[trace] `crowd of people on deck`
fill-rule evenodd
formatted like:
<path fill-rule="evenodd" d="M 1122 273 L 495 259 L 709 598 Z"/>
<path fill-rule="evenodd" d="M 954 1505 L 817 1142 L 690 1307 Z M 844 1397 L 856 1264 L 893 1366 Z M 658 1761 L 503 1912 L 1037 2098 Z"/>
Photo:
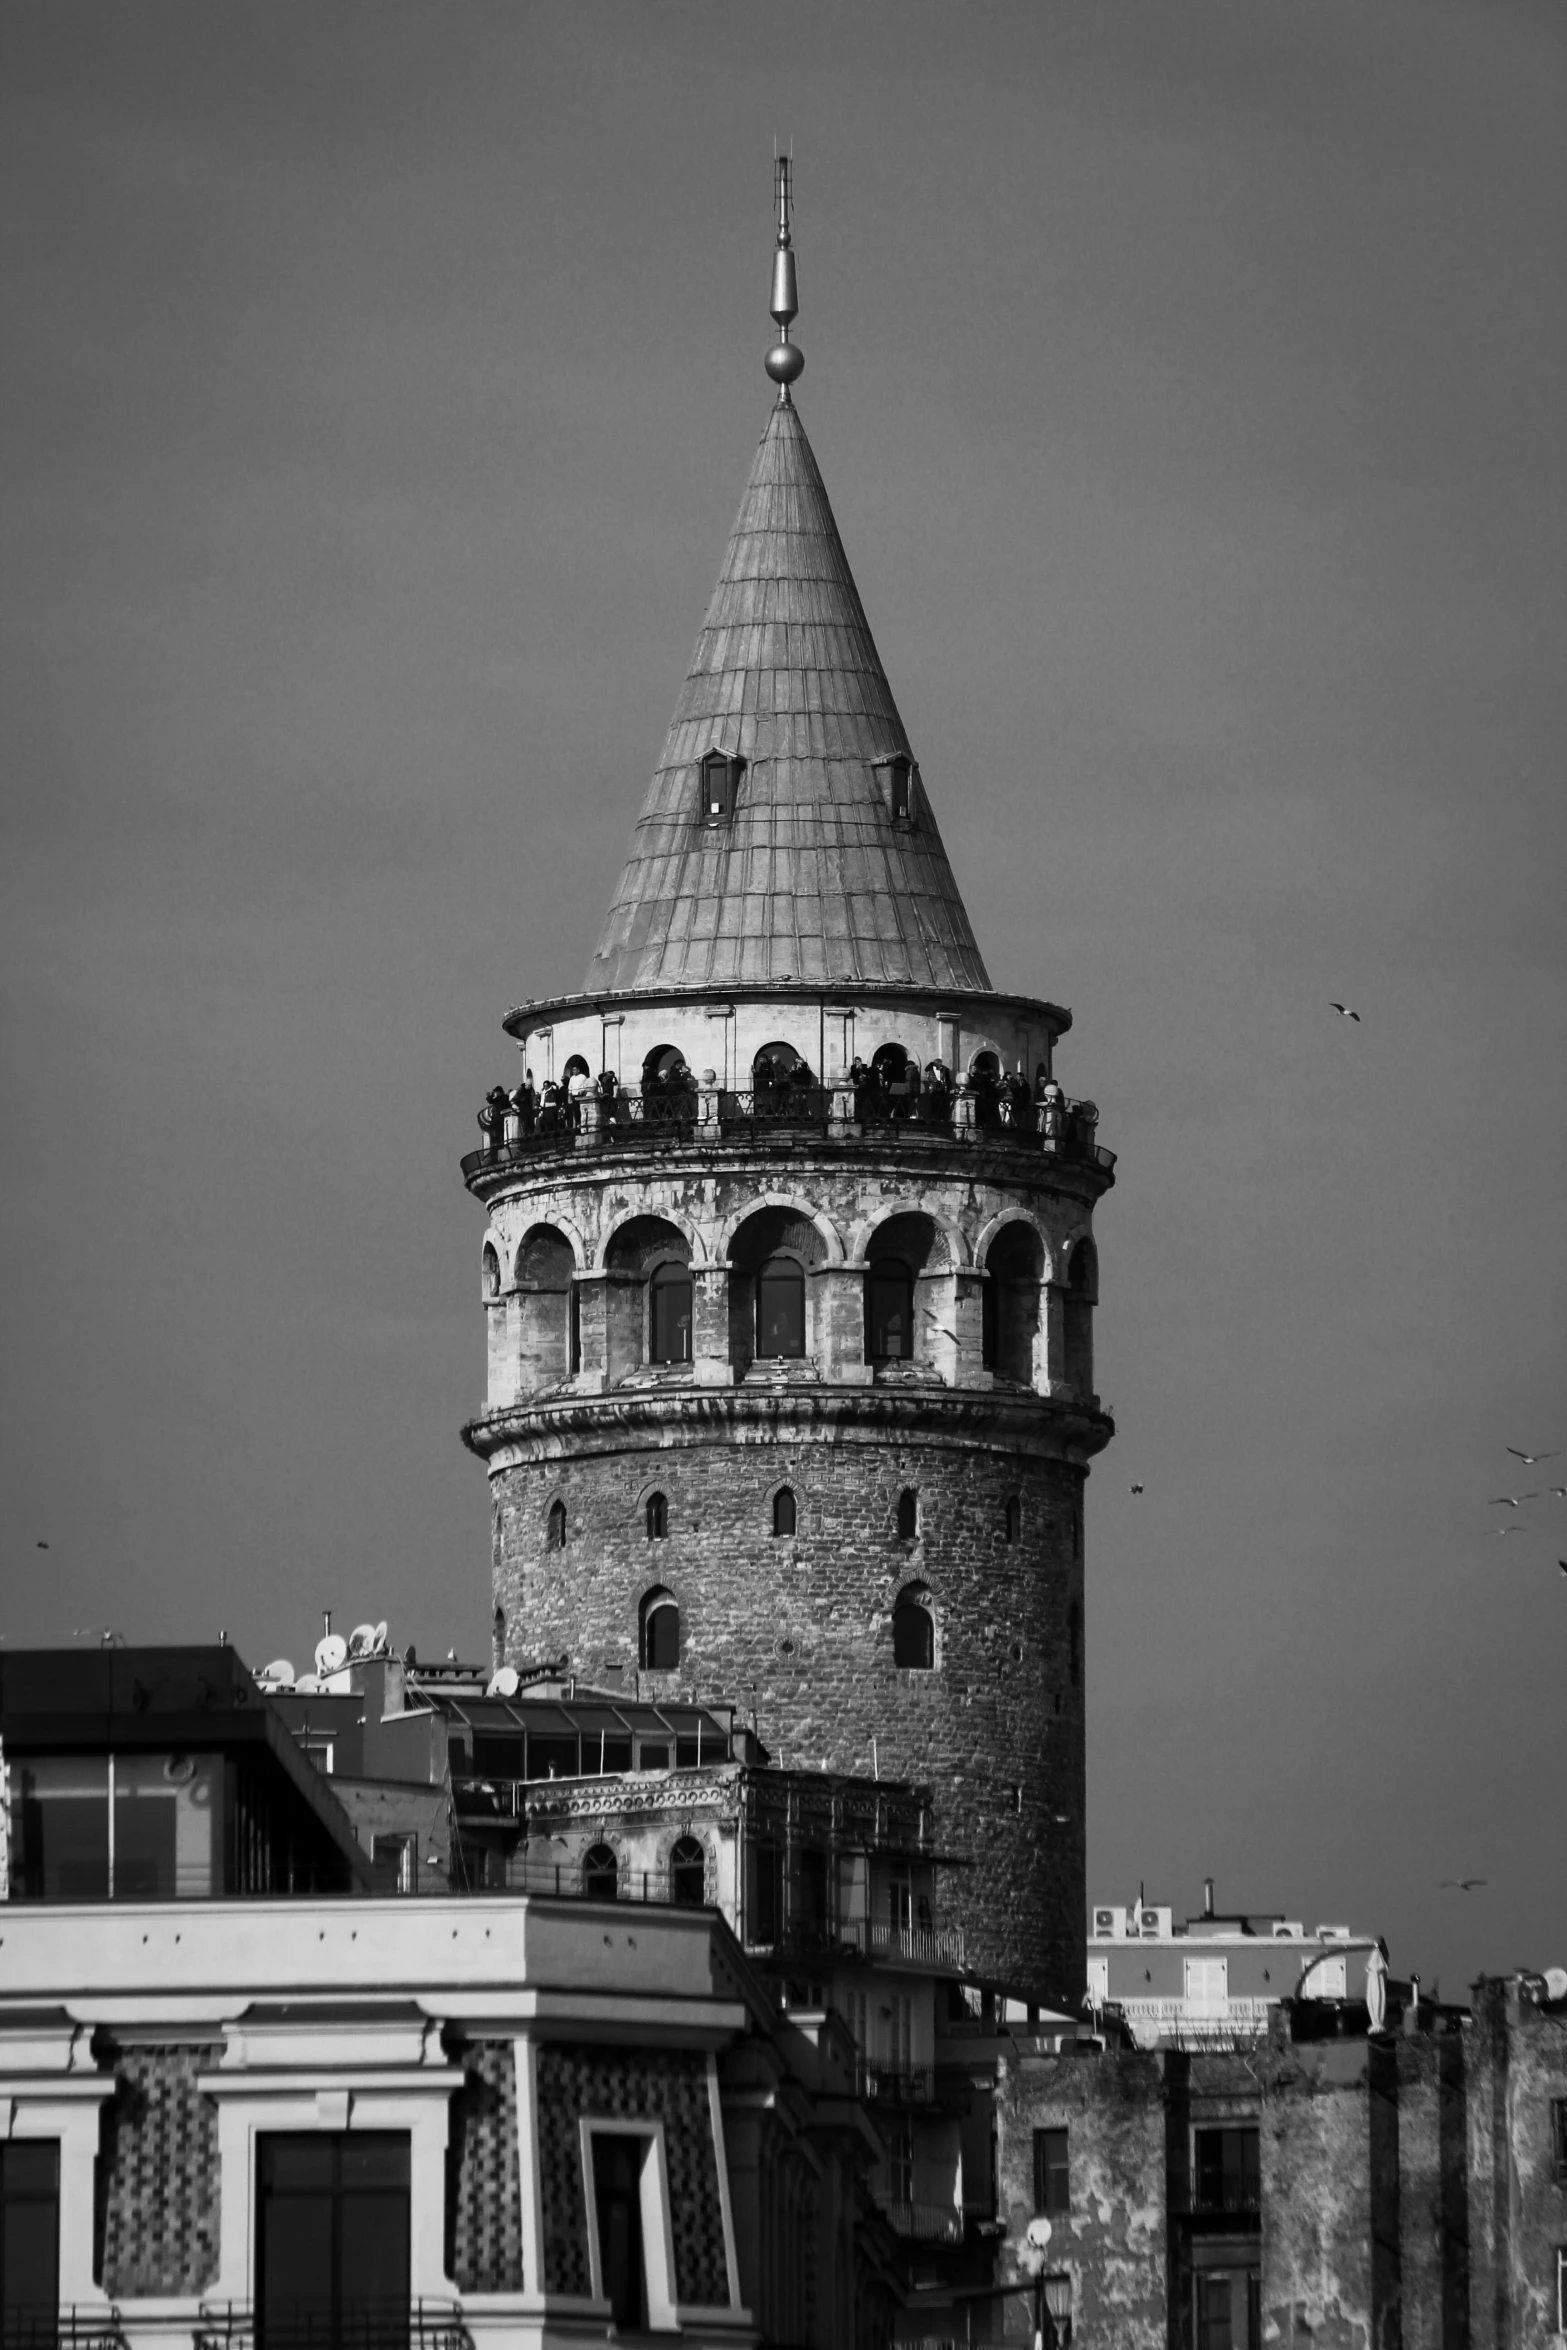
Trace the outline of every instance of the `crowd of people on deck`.
<path fill-rule="evenodd" d="M 1021 1062 L 1009 1073 L 992 1054 L 980 1054 L 967 1072 L 957 1076 L 940 1057 L 921 1064 L 885 1047 L 871 1063 L 856 1055 L 846 1073 L 856 1121 L 952 1125 L 960 1098 L 973 1100 L 973 1123 L 982 1129 L 1038 1132 L 1048 1140 L 1066 1138 L 1069 1104 L 1044 1062 L 1031 1089 Z M 585 1099 L 597 1095 L 604 1123 L 696 1124 L 700 1100 L 696 1076 L 674 1051 L 648 1060 L 635 1104 L 614 1071 L 606 1068 L 594 1080 L 581 1056 L 573 1056 L 560 1080 L 550 1077 L 539 1088 L 529 1067 L 516 1088 L 492 1087 L 477 1117 L 487 1156 L 498 1155 L 503 1145 L 580 1130 Z M 752 1114 L 759 1117 L 826 1116 L 830 1096 L 819 1087 L 808 1064 L 784 1047 L 760 1055 L 753 1073 Z"/>

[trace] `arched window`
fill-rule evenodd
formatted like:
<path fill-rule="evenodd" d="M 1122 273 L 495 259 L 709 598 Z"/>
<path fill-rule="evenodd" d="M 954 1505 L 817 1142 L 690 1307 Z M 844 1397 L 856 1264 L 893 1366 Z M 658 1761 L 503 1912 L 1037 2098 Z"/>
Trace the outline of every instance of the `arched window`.
<path fill-rule="evenodd" d="M 914 1540 L 919 1532 L 918 1497 L 915 1489 L 905 1488 L 900 1492 L 897 1507 L 897 1536 L 903 1540 Z"/>
<path fill-rule="evenodd" d="M 589 1077 L 591 1073 L 586 1058 L 579 1054 L 572 1054 L 563 1066 L 561 1082 L 568 1085 L 575 1076 Z"/>
<path fill-rule="evenodd" d="M 668 1526 L 668 1509 L 666 1496 L 661 1492 L 654 1492 L 647 1497 L 645 1508 L 646 1535 L 649 1540 L 661 1540 L 667 1538 Z"/>
<path fill-rule="evenodd" d="M 783 1487 L 775 1494 L 773 1504 L 773 1533 L 775 1537 L 795 1535 L 797 1528 L 797 1514 L 796 1497 L 791 1489 Z"/>
<path fill-rule="evenodd" d="M 487 1242 L 484 1246 L 481 1261 L 482 1294 L 488 1300 L 499 1296 L 501 1283 L 499 1259 L 495 1248 Z"/>
<path fill-rule="evenodd" d="M 760 1358 L 803 1357 L 805 1353 L 805 1277 L 800 1262 L 791 1256 L 773 1255 L 762 1266 L 757 1277 L 756 1356 Z"/>
<path fill-rule="evenodd" d="M 1044 1248 L 1038 1232 L 1028 1223 L 1014 1222 L 1003 1227 L 986 1254 L 982 1314 L 984 1367 L 1022 1385 L 1033 1385 L 1041 1287 L 1044 1271 Z"/>
<path fill-rule="evenodd" d="M 1068 1268 L 1063 1314 L 1064 1378 L 1079 1396 L 1087 1397 L 1093 1394 L 1092 1316 L 1097 1294 L 1097 1256 L 1092 1242 L 1084 1238 L 1073 1249 Z"/>
<path fill-rule="evenodd" d="M 641 1666 L 647 1671 L 669 1671 L 678 1668 L 680 1652 L 680 1622 L 678 1606 L 671 1593 L 662 1588 L 648 1594 L 642 1603 L 641 1618 Z"/>
<path fill-rule="evenodd" d="M 1018 1495 L 1014 1494 L 1008 1497 L 1005 1507 L 1005 1538 L 1008 1545 L 1016 1545 L 1020 1539 L 1021 1527 L 1021 1501 Z"/>
<path fill-rule="evenodd" d="M 704 1851 L 700 1842 L 692 1836 L 682 1836 L 672 1848 L 670 1863 L 670 1888 L 672 1902 L 684 1906 L 702 1906 L 706 1897 L 706 1867 Z"/>
<path fill-rule="evenodd" d="M 582 1867 L 584 1893 L 590 1898 L 613 1901 L 618 1897 L 619 1869 L 618 1857 L 612 1847 L 603 1842 L 591 1847 L 584 1856 Z"/>
<path fill-rule="evenodd" d="M 894 1607 L 892 1623 L 895 1666 L 902 1669 L 929 1670 L 934 1668 L 935 1628 L 929 1593 L 923 1585 L 911 1585 L 900 1593 Z"/>
<path fill-rule="evenodd" d="M 649 1286 L 650 1334 L 649 1360 L 654 1363 L 683 1363 L 692 1360 L 692 1312 L 693 1286 L 689 1265 L 666 1260 L 655 1268 Z"/>
<path fill-rule="evenodd" d="M 1071 1687 L 1076 1690 L 1081 1686 L 1083 1661 L 1083 1623 L 1081 1605 L 1074 1599 L 1069 1610 L 1069 1674 Z"/>
<path fill-rule="evenodd" d="M 519 1378 L 524 1393 L 556 1383 L 573 1367 L 571 1330 L 575 1261 L 571 1245 L 559 1228 L 543 1224 L 530 1227 L 518 1246 L 514 1268 L 517 1291 Z"/>
<path fill-rule="evenodd" d="M 874 1362 L 906 1360 L 913 1356 L 913 1327 L 914 1279 L 909 1267 L 899 1259 L 883 1258 L 872 1264 L 867 1275 L 867 1360 Z"/>
<path fill-rule="evenodd" d="M 547 1520 L 547 1546 L 551 1549 L 565 1549 L 567 1538 L 567 1515 L 564 1500 L 557 1498 L 550 1505 Z"/>

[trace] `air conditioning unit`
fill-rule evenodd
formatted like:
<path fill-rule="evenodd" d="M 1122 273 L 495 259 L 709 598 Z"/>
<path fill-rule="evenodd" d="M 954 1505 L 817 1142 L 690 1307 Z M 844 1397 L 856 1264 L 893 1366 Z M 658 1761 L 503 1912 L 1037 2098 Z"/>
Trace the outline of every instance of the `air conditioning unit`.
<path fill-rule="evenodd" d="M 1095 1938 L 1124 1939 L 1125 1929 L 1124 1913 L 1117 1907 L 1095 1908 L 1093 1915 L 1093 1934 Z"/>

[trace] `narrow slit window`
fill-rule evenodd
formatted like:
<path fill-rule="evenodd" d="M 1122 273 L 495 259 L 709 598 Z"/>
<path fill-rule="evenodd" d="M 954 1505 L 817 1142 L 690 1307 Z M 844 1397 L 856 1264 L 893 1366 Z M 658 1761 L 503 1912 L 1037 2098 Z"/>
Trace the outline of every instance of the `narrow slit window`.
<path fill-rule="evenodd" d="M 641 1661 L 644 1671 L 668 1671 L 678 1668 L 680 1652 L 680 1620 L 678 1606 L 670 1593 L 662 1591 L 651 1594 L 644 1603 L 642 1621 Z"/>
<path fill-rule="evenodd" d="M 903 1540 L 914 1540 L 918 1533 L 918 1497 L 915 1489 L 907 1488 L 900 1493 L 897 1508 L 897 1527 L 898 1537 Z"/>
<path fill-rule="evenodd" d="M 557 1499 L 550 1506 L 547 1521 L 547 1548 L 560 1551 L 566 1547 L 567 1533 L 567 1516 L 564 1501 Z"/>
<path fill-rule="evenodd" d="M 710 825 L 725 824 L 733 818 L 740 761 L 716 750 L 706 754 L 701 764 L 703 821 Z"/>
<path fill-rule="evenodd" d="M 649 1540 L 662 1540 L 668 1537 L 668 1512 L 667 1497 L 661 1492 L 656 1492 L 648 1496 L 645 1508 L 646 1535 Z"/>
<path fill-rule="evenodd" d="M 1021 1531 L 1021 1501 L 1019 1496 L 1015 1494 L 1008 1497 L 1005 1507 L 1005 1538 L 1008 1545 L 1013 1546 L 1019 1542 Z"/>
<path fill-rule="evenodd" d="M 792 1490 L 782 1487 L 774 1497 L 773 1508 L 773 1533 L 775 1537 L 793 1536 L 797 1530 L 797 1509 L 796 1498 Z"/>

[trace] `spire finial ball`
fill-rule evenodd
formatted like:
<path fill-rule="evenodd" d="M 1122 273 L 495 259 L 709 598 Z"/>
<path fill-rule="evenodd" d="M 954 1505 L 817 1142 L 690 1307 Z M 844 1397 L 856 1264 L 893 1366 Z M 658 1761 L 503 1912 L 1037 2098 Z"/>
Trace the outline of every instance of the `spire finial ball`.
<path fill-rule="evenodd" d="M 804 356 L 799 347 L 787 340 L 782 340 L 767 351 L 764 364 L 768 376 L 782 388 L 786 388 L 800 377 L 804 368 Z"/>

